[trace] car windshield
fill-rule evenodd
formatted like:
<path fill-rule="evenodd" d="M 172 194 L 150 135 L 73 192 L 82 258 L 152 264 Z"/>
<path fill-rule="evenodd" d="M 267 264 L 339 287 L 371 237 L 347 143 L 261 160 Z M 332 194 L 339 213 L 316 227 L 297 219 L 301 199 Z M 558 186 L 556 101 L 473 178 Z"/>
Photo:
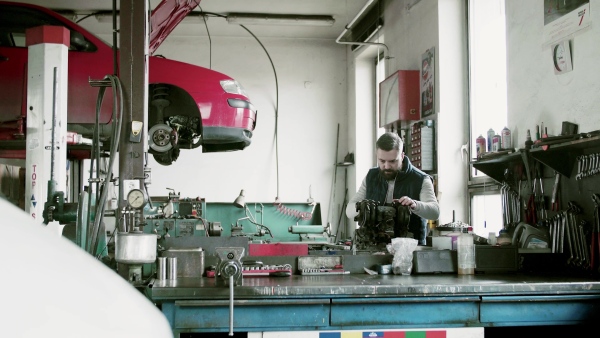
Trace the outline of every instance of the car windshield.
<path fill-rule="evenodd" d="M 0 46 L 15 47 L 26 47 L 25 33 L 27 29 L 39 26 L 47 25 L 56 26 L 64 26 L 61 21 L 45 13 L 32 8 L 6 5 L 0 5 Z M 71 30 L 71 43 L 70 50 L 93 51 L 97 48 L 87 41 L 77 32 Z M 78 40 L 74 40 L 77 36 Z"/>

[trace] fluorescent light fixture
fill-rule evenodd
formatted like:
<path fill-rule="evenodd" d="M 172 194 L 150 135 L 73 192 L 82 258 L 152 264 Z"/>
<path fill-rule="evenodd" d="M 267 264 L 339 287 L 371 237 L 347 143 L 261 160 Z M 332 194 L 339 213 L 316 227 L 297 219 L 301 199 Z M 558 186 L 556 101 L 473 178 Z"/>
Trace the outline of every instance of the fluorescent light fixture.
<path fill-rule="evenodd" d="M 335 21 L 332 16 L 324 15 L 312 15 L 280 14 L 243 13 L 229 13 L 226 19 L 229 24 L 258 25 L 285 25 L 308 26 L 332 26 Z"/>
<path fill-rule="evenodd" d="M 185 24 L 192 24 L 203 23 L 204 18 L 201 13 L 192 12 L 185 16 L 180 23 Z M 108 11 L 105 11 L 94 14 L 94 16 L 99 23 L 112 23 L 113 19 L 112 16 L 112 12 Z M 120 19 L 119 16 L 120 13 L 117 10 L 117 22 L 118 24 Z"/>

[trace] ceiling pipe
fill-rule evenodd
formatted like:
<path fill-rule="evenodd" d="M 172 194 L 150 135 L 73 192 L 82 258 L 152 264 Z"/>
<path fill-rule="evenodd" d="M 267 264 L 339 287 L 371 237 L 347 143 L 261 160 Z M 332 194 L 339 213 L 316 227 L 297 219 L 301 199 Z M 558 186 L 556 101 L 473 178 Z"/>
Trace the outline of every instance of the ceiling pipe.
<path fill-rule="evenodd" d="M 348 31 L 361 16 L 376 0 L 369 0 L 362 8 L 358 13 L 351 21 L 350 23 L 345 26 L 345 28 L 335 41 L 339 44 L 362 45 L 380 45 L 384 47 L 387 55 L 389 55 L 389 48 L 384 43 L 366 42 L 362 42 L 354 41 L 356 42 L 340 41 L 340 40 Z M 381 26 L 379 26 L 374 33 L 369 36 L 367 40 L 368 40 L 377 32 L 378 32 Z"/>

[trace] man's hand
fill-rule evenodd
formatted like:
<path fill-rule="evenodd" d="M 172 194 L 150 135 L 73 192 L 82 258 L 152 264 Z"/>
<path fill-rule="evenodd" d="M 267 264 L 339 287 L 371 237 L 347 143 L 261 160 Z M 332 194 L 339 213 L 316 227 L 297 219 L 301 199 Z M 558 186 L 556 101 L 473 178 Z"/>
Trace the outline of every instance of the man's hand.
<path fill-rule="evenodd" d="M 393 201 L 397 201 L 399 204 L 410 207 L 411 210 L 414 210 L 416 207 L 416 201 L 412 199 L 407 196 L 404 196 L 402 197 Z"/>

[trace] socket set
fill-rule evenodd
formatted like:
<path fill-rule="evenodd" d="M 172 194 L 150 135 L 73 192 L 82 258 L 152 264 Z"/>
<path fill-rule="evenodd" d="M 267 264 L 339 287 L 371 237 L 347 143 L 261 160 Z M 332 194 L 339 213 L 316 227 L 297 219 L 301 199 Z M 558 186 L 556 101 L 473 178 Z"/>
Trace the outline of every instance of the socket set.
<path fill-rule="evenodd" d="M 300 270 L 300 274 L 303 275 L 329 275 L 338 274 L 336 275 L 343 274 L 349 274 L 350 272 L 345 270 L 342 268 L 335 268 L 331 269 L 325 268 L 306 268 Z"/>
<path fill-rule="evenodd" d="M 242 276 L 271 276 L 280 277 L 291 276 L 292 272 L 292 266 L 289 264 L 282 265 L 273 265 L 251 266 L 243 266 L 242 271 Z"/>

